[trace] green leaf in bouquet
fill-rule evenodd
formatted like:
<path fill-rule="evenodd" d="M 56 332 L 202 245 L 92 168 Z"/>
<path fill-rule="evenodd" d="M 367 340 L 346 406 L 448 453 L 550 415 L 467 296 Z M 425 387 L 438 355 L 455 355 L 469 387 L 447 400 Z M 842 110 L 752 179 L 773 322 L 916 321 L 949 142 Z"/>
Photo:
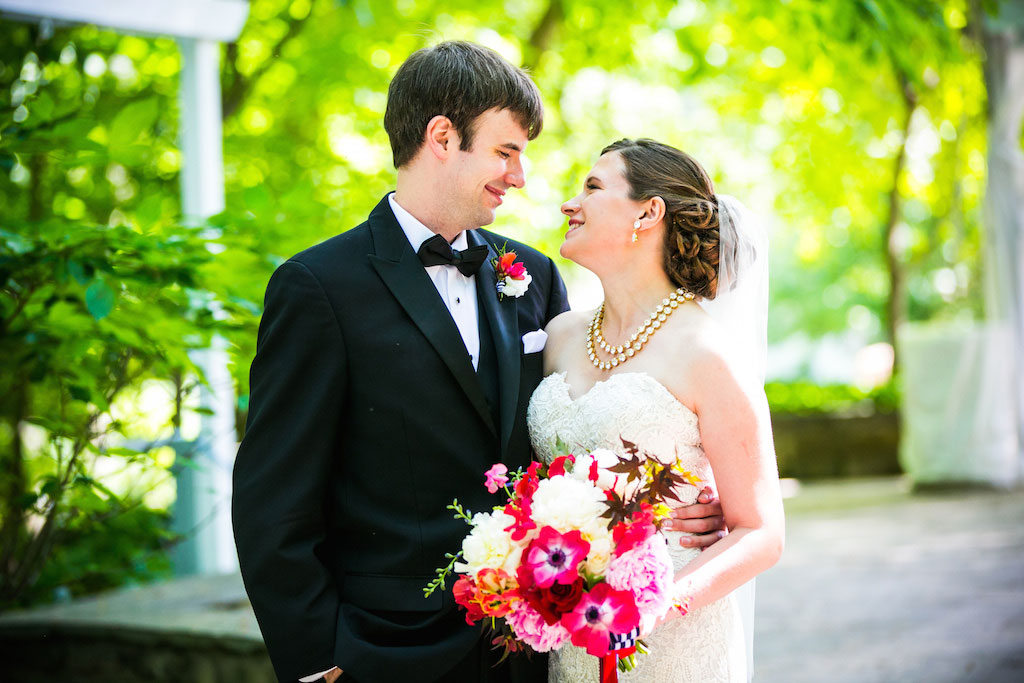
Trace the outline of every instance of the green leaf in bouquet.
<path fill-rule="evenodd" d="M 455 512 L 454 517 L 457 519 L 461 519 L 467 522 L 467 524 L 472 524 L 472 512 L 464 509 L 457 499 L 454 499 L 452 504 L 449 505 L 445 508 Z"/>
<path fill-rule="evenodd" d="M 425 598 L 430 596 L 436 589 L 445 590 L 446 584 L 447 576 L 454 571 L 454 565 L 458 562 L 462 555 L 461 549 L 458 553 L 446 553 L 445 558 L 449 560 L 447 566 L 436 569 L 436 577 L 428 583 L 428 584 L 423 590 Z"/>
<path fill-rule="evenodd" d="M 572 449 L 560 436 L 556 436 L 556 443 L 551 455 L 554 457 L 564 456 L 572 454 Z"/>

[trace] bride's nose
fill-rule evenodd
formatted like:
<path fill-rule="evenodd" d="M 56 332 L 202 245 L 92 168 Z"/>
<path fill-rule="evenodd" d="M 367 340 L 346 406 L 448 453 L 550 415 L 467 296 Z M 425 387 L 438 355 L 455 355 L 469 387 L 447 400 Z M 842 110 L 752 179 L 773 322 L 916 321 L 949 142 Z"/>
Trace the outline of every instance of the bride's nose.
<path fill-rule="evenodd" d="M 561 212 L 568 216 L 572 216 L 580 210 L 580 205 L 578 201 L 578 197 L 574 197 L 561 204 Z"/>

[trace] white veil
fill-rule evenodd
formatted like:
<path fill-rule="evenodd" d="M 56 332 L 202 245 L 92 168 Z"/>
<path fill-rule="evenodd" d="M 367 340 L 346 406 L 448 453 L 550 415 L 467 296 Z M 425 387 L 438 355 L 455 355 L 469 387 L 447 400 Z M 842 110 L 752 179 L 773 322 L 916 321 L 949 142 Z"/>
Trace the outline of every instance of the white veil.
<path fill-rule="evenodd" d="M 758 217 L 733 196 L 718 195 L 720 233 L 719 244 L 719 271 L 716 298 L 700 300 L 700 305 L 720 325 L 725 329 L 734 351 L 730 359 L 744 378 L 753 385 L 752 389 L 763 391 L 767 346 L 767 321 L 769 282 L 767 233 Z M 753 652 L 755 580 L 753 579 L 734 591 L 742 617 L 747 653 L 747 677 L 750 682 L 753 677 Z"/>
<path fill-rule="evenodd" d="M 728 195 L 718 195 L 720 235 L 719 242 L 719 271 L 716 298 L 703 300 L 699 303 L 711 317 L 726 330 L 737 356 L 736 361 L 756 383 L 763 386 L 767 351 L 768 271 L 768 238 L 761 221 L 737 199 Z"/>

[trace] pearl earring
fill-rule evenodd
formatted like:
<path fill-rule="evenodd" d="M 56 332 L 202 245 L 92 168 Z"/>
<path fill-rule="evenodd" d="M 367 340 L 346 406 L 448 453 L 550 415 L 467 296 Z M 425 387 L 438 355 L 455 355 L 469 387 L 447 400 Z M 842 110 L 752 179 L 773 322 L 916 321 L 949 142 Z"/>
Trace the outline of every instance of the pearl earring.
<path fill-rule="evenodd" d="M 638 236 L 637 231 L 641 228 L 641 223 L 639 219 L 636 219 L 633 225 L 633 230 L 631 240 L 632 243 L 636 243 L 638 240 Z"/>

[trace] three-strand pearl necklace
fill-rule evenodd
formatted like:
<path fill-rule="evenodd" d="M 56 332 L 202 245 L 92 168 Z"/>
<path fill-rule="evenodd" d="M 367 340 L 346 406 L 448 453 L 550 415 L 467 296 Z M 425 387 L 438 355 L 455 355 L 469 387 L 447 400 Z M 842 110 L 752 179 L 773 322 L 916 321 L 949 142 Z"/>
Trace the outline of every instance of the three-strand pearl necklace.
<path fill-rule="evenodd" d="M 587 354 L 594 366 L 601 370 L 610 370 L 632 358 L 642 349 L 649 339 L 681 304 L 695 299 L 695 295 L 684 288 L 680 287 L 663 300 L 649 317 L 633 334 L 628 342 L 622 345 L 615 346 L 608 344 L 603 335 L 602 330 L 605 306 L 603 301 L 588 328 L 586 339 Z M 603 360 L 597 352 L 597 348 L 611 356 L 610 360 Z"/>

